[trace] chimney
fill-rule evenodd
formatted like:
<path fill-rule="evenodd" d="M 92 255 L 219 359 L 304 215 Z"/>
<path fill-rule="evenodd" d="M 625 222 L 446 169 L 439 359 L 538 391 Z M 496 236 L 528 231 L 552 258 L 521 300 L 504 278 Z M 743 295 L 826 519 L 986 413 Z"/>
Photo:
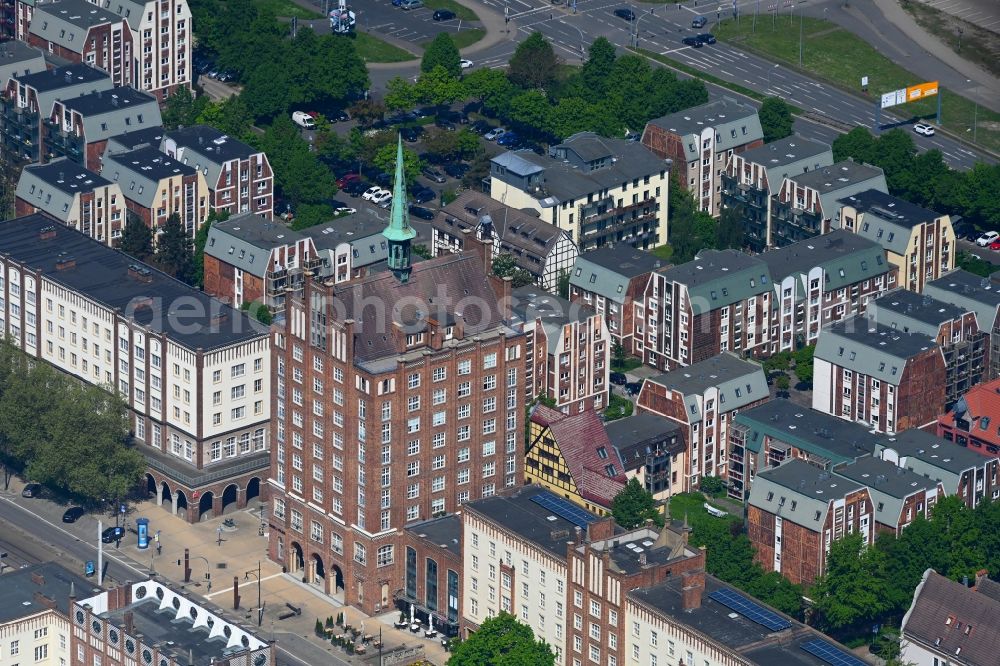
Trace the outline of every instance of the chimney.
<path fill-rule="evenodd" d="M 130 264 L 128 267 L 128 275 L 130 278 L 143 283 L 150 283 L 152 280 L 152 272 L 144 266 L 137 264 Z"/>
<path fill-rule="evenodd" d="M 39 240 L 42 241 L 51 240 L 55 239 L 57 234 L 55 226 L 46 226 L 39 231 Z"/>
<path fill-rule="evenodd" d="M 682 574 L 682 609 L 686 611 L 700 608 L 705 584 L 705 571 L 700 569 L 699 570 L 687 571 Z"/>
<path fill-rule="evenodd" d="M 224 312 L 219 312 L 213 314 L 211 318 L 211 326 L 216 327 L 221 325 L 228 320 L 228 314 Z"/>
<path fill-rule="evenodd" d="M 975 583 L 975 587 L 978 588 L 982 581 L 988 577 L 988 569 L 981 569 L 976 572 L 974 581 Z"/>
<path fill-rule="evenodd" d="M 31 575 L 31 579 L 34 584 L 41 586 L 45 584 L 45 579 L 42 574 L 34 571 Z"/>
<path fill-rule="evenodd" d="M 41 606 L 51 609 L 55 609 L 57 605 L 55 599 L 49 597 L 45 595 L 38 591 L 34 591 L 33 598 L 34 602 Z"/>
<path fill-rule="evenodd" d="M 55 265 L 56 271 L 65 271 L 76 267 L 76 262 L 73 256 L 62 253 L 57 258 Z"/>
<path fill-rule="evenodd" d="M 645 552 L 643 552 L 639 554 L 639 562 L 640 566 L 644 566 L 643 567 L 647 565 L 647 556 Z"/>
<path fill-rule="evenodd" d="M 130 635 L 134 633 L 134 613 L 130 610 L 126 610 L 123 615 L 125 633 Z"/>

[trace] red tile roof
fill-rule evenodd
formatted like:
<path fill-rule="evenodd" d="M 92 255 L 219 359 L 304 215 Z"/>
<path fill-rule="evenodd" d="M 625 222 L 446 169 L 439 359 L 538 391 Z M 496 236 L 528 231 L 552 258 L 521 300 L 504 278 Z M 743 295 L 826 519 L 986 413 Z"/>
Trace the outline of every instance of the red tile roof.
<path fill-rule="evenodd" d="M 986 383 L 980 384 L 970 389 L 962 398 L 968 408 L 965 418 L 970 424 L 970 435 L 978 439 L 995 445 L 1000 446 L 1000 379 Z M 955 428 L 956 409 L 960 407 L 961 401 L 951 411 L 939 417 L 939 423 L 950 428 Z M 982 428 L 982 417 L 988 417 L 987 428 Z"/>
<path fill-rule="evenodd" d="M 627 481 L 624 471 L 624 465 L 606 433 L 603 423 L 595 411 L 589 410 L 577 414 L 567 415 L 555 409 L 539 404 L 532 410 L 531 421 L 540 425 L 548 427 L 565 462 L 581 497 L 604 507 L 609 507 L 614 496 L 623 489 Z M 610 476 L 606 468 L 610 465 L 614 467 L 614 474 Z"/>

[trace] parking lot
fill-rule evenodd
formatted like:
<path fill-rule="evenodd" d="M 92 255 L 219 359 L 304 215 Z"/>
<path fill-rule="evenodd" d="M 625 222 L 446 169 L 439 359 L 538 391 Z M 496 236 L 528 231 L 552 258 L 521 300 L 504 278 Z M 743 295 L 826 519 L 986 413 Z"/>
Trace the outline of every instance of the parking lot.
<path fill-rule="evenodd" d="M 435 10 L 425 7 L 408 10 L 393 6 L 392 0 L 356 0 L 350 4 L 358 16 L 358 28 L 376 37 L 401 40 L 415 44 L 422 45 L 432 40 L 438 33 L 446 31 L 453 33 L 473 28 L 481 27 L 479 21 L 461 21 L 457 19 L 445 21 L 434 21 L 432 17 Z M 316 0 L 311 0 L 322 13 L 323 2 Z"/>

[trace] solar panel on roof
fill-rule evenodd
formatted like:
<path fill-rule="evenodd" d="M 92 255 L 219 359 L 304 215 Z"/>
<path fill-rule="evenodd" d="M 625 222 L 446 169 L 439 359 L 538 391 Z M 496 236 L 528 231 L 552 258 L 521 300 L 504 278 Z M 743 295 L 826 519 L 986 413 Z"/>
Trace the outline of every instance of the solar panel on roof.
<path fill-rule="evenodd" d="M 546 493 L 531 496 L 530 500 L 551 511 L 560 517 L 580 527 L 585 527 L 596 519 L 592 514 L 566 500 Z"/>
<path fill-rule="evenodd" d="M 832 666 L 866 666 L 865 662 L 826 641 L 818 639 L 801 644 L 802 649 L 814 655 Z"/>
<path fill-rule="evenodd" d="M 779 631 L 791 627 L 791 622 L 747 597 L 727 588 L 722 588 L 709 594 L 710 598 L 728 607 L 754 622 L 763 626 L 771 631 Z"/>

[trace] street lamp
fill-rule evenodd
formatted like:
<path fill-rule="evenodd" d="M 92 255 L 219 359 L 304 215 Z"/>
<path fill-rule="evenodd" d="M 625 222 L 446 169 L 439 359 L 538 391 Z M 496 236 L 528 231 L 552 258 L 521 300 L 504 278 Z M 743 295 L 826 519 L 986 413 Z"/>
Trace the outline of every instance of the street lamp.
<path fill-rule="evenodd" d="M 972 96 L 974 103 L 974 116 L 972 126 L 973 144 L 977 144 L 977 136 L 978 114 L 978 99 L 974 94 Z M 967 84 L 972 84 L 971 78 L 966 80 Z M 978 85 L 972 90 L 976 92 L 978 88 Z"/>
<path fill-rule="evenodd" d="M 770 92 L 771 84 L 771 76 L 773 71 L 779 68 L 779 64 L 775 63 L 773 67 L 769 69 L 768 70 L 768 81 L 767 88 L 768 88 L 767 92 Z"/>
<path fill-rule="evenodd" d="M 184 582 L 189 583 L 191 579 L 190 559 L 199 559 L 204 561 L 208 570 L 205 574 L 204 577 L 207 582 L 207 592 L 210 593 L 212 585 L 210 572 L 211 566 L 207 558 L 200 556 L 191 556 L 188 548 L 185 548 L 184 553 L 183 565 L 184 569 Z M 182 566 L 182 560 L 178 559 L 177 564 Z"/>
<path fill-rule="evenodd" d="M 259 560 L 257 571 L 250 570 L 245 572 L 244 580 L 247 580 L 251 575 L 255 576 L 257 583 L 257 590 L 258 602 L 257 606 L 258 618 L 258 626 L 262 625 L 263 607 L 261 603 L 261 564 Z"/>
<path fill-rule="evenodd" d="M 641 15 L 636 15 L 636 19 L 634 23 L 633 29 L 634 31 L 632 36 L 633 38 L 633 48 L 638 48 L 639 34 L 639 24 L 641 20 L 650 16 L 654 14 L 655 8 L 650 8 L 648 12 Z"/>

